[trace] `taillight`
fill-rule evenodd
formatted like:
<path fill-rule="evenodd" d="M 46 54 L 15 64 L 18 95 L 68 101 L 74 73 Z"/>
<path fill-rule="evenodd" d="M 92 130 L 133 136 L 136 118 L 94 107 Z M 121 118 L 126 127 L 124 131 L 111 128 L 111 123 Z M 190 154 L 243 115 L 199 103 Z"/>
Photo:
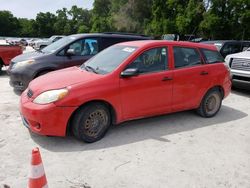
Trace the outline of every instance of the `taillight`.
<path fill-rule="evenodd" d="M 223 63 L 228 72 L 230 76 L 231 79 L 232 77 L 232 76 L 230 68 L 228 64 L 227 63 Z"/>

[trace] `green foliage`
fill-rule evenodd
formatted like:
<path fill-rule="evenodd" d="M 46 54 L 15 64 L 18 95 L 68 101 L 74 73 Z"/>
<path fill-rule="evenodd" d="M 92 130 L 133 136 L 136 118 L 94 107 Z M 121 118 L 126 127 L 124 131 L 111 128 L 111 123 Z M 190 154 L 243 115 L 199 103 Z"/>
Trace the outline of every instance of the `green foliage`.
<path fill-rule="evenodd" d="M 217 39 L 250 39 L 250 0 L 94 0 L 93 9 L 89 10 L 73 6 L 69 9 L 65 8 L 58 10 L 56 14 L 48 13 L 38 13 L 35 20 L 31 19 L 17 18 L 7 11 L 0 11 L 0 36 L 7 36 L 48 37 L 57 34 L 67 35 L 75 33 L 103 32 L 114 31 L 120 31 L 138 33 L 143 33 L 159 37 L 164 34 L 176 33 L 183 34 L 196 34 L 206 38 Z"/>
<path fill-rule="evenodd" d="M 20 29 L 20 25 L 17 18 L 13 16 L 13 14 L 11 12 L 7 11 L 0 11 L 0 36 L 13 36 L 18 35 L 18 33 Z"/>

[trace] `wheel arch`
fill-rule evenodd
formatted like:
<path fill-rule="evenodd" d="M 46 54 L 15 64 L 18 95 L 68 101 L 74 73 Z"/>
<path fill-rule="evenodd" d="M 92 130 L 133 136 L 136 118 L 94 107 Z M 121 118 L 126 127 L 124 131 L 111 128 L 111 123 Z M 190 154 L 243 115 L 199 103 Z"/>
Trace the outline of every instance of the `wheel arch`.
<path fill-rule="evenodd" d="M 224 91 L 223 87 L 219 85 L 216 85 L 212 87 L 207 90 L 206 89 L 206 93 L 205 91 L 199 101 L 199 104 L 197 105 L 200 105 L 203 99 L 206 95 L 206 94 L 212 90 L 219 90 L 219 91 L 221 94 L 223 100 L 224 96 Z"/>
<path fill-rule="evenodd" d="M 54 71 L 56 70 L 52 68 L 44 68 L 46 69 L 41 69 L 36 72 L 34 78 L 36 78 L 42 75 L 41 73 L 45 72 L 49 72 Z"/>
<path fill-rule="evenodd" d="M 112 104 L 104 100 L 100 100 L 96 99 L 97 100 L 92 100 L 84 103 L 77 108 L 71 115 L 68 121 L 66 129 L 66 134 L 72 133 L 71 132 L 72 122 L 75 116 L 81 108 L 82 108 L 88 105 L 95 103 L 103 104 L 104 105 L 109 109 L 111 117 L 111 122 L 112 124 L 116 124 L 116 122 L 117 114 L 115 109 Z"/>

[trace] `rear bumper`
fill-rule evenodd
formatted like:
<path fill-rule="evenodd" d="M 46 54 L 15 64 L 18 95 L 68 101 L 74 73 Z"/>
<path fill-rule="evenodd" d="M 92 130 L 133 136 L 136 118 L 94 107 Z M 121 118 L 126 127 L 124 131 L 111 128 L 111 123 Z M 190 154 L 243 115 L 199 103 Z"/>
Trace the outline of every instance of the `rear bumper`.
<path fill-rule="evenodd" d="M 224 83 L 223 87 L 224 91 L 224 98 L 225 98 L 230 94 L 232 85 L 232 81 L 229 79 Z"/>
<path fill-rule="evenodd" d="M 28 98 L 26 92 L 24 92 L 21 97 L 20 106 L 20 111 L 23 122 L 23 124 L 33 132 L 38 134 L 40 135 L 61 136 L 65 136 L 66 134 L 66 130 L 68 122 L 72 114 L 76 109 L 78 107 L 59 107 L 52 103 L 51 104 L 43 105 L 39 105 L 34 103 L 29 99 Z"/>

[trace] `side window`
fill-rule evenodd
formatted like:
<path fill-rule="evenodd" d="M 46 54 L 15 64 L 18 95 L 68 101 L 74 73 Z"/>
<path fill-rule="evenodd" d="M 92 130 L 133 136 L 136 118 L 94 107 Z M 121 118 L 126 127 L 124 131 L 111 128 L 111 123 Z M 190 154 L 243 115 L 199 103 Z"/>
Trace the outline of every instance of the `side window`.
<path fill-rule="evenodd" d="M 51 42 L 56 42 L 58 40 L 62 38 L 63 37 L 57 37 Z"/>
<path fill-rule="evenodd" d="M 242 47 L 242 51 L 246 51 L 250 46 L 250 43 L 243 43 Z"/>
<path fill-rule="evenodd" d="M 202 52 L 205 58 L 207 63 L 210 64 L 220 62 L 224 62 L 224 59 L 218 51 L 214 51 L 206 49 L 201 49 Z"/>
<path fill-rule="evenodd" d="M 200 55 L 197 50 L 193 48 L 181 47 L 174 47 L 174 55 L 175 67 L 178 68 L 190 66 L 199 65 L 201 64 L 201 60 Z"/>
<path fill-rule="evenodd" d="M 159 72 L 167 69 L 168 65 L 168 51 L 166 47 L 161 47 L 163 48 L 156 48 L 148 50 L 143 53 L 132 62 L 127 68 L 137 68 L 139 72 L 141 74 L 153 72 Z"/>
<path fill-rule="evenodd" d="M 102 44 L 101 44 L 103 49 L 104 49 L 114 44 L 126 41 L 128 41 L 128 39 L 119 38 L 111 37 L 102 37 Z"/>
<path fill-rule="evenodd" d="M 69 46 L 69 49 L 74 49 L 76 57 L 77 56 L 84 56 L 93 55 L 97 54 L 99 50 L 98 47 L 98 43 L 97 39 L 82 39 L 80 40 L 79 40 L 73 43 Z"/>
<path fill-rule="evenodd" d="M 234 53 L 237 53 L 241 51 L 241 44 L 232 44 L 228 43 L 230 44 L 225 44 L 225 45 L 222 50 L 221 52 L 224 57 L 227 55 Z"/>

